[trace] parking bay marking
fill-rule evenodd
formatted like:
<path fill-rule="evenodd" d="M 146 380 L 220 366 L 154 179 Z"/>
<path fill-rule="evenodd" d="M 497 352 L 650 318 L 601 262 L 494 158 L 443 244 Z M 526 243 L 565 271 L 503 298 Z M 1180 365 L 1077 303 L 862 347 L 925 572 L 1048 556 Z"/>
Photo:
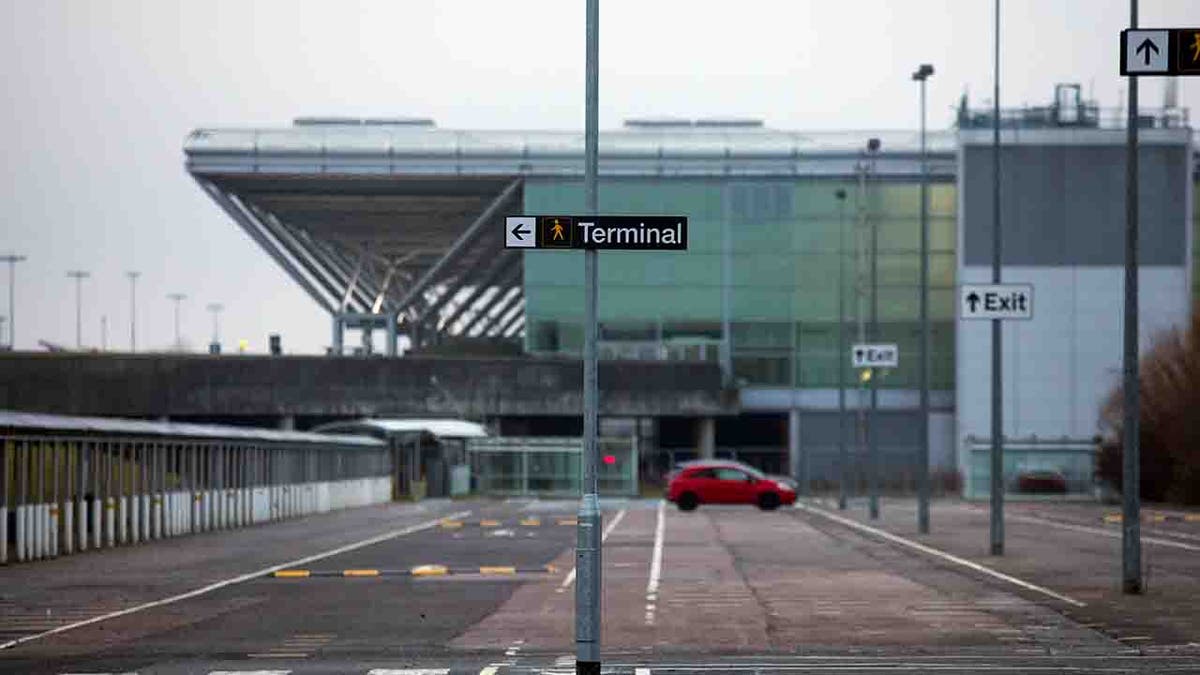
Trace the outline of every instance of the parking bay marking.
<path fill-rule="evenodd" d="M 369 538 L 302 558 L 267 567 L 259 570 L 209 584 L 200 588 L 158 600 L 144 603 L 62 626 L 36 634 L 25 636 L 0 644 L 0 650 L 11 648 L 20 644 L 88 625 L 197 597 L 216 590 L 268 575 L 280 570 L 326 558 L 427 529 L 437 526 L 442 519 L 437 518 Z M 465 518 L 471 511 L 460 511 L 448 517 L 452 518 Z"/>
<path fill-rule="evenodd" d="M 867 525 L 798 502 L 795 506 L 803 511 L 824 517 L 854 529 L 869 533 L 887 540 L 968 568 L 1014 585 L 1049 596 L 1077 607 L 1085 607 L 1087 604 L 1067 596 L 992 569 L 974 562 Z"/>
<path fill-rule="evenodd" d="M 607 540 L 611 533 L 624 517 L 626 510 L 622 509 L 617 514 L 609 525 L 602 533 L 601 543 Z M 574 582 L 576 575 L 576 567 L 572 568 L 556 592 L 561 593 Z"/>

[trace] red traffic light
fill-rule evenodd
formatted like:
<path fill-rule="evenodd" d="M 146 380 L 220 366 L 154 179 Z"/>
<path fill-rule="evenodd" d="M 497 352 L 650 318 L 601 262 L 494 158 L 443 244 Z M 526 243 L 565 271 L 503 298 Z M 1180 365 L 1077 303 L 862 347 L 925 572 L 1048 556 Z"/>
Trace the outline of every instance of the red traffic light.
<path fill-rule="evenodd" d="M 603 457 L 603 462 L 608 465 L 613 465 L 616 463 L 616 459 L 615 455 L 609 454 Z"/>

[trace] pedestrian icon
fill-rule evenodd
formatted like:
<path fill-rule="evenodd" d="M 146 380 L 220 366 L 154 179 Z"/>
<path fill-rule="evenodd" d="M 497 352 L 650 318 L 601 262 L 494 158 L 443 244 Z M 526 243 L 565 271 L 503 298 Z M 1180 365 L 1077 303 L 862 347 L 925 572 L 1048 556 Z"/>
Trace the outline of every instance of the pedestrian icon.
<path fill-rule="evenodd" d="M 1177 69 L 1180 73 L 1193 74 L 1200 74 L 1200 29 L 1189 29 L 1176 33 L 1178 47 L 1177 52 Z"/>
<path fill-rule="evenodd" d="M 557 248 L 573 248 L 574 224 L 572 217 L 562 216 L 544 216 L 540 218 L 541 238 L 540 246 L 544 247 Z"/>

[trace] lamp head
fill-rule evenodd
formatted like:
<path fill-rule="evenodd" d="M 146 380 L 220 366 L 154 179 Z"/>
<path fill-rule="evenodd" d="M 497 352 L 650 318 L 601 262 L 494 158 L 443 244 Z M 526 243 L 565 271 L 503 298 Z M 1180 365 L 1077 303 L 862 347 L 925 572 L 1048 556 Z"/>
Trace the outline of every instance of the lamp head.
<path fill-rule="evenodd" d="M 934 73 L 934 67 L 930 64 L 921 64 L 917 70 L 912 75 L 912 79 L 915 81 L 923 81 L 925 80 Z"/>

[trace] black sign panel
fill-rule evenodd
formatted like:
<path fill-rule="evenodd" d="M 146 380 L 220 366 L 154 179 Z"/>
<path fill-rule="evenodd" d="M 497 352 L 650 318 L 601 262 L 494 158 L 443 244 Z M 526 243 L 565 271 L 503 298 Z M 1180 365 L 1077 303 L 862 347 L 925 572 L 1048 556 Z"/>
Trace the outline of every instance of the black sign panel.
<path fill-rule="evenodd" d="M 686 216 L 597 215 L 593 216 L 565 215 L 539 215 L 535 216 L 510 216 L 505 219 L 506 247 L 517 248 L 607 250 L 659 250 L 682 251 L 687 249 L 688 233 L 688 220 Z"/>
<path fill-rule="evenodd" d="M 1120 75 L 1155 76 L 1200 76 L 1200 28 L 1138 28 L 1121 31 Z"/>

